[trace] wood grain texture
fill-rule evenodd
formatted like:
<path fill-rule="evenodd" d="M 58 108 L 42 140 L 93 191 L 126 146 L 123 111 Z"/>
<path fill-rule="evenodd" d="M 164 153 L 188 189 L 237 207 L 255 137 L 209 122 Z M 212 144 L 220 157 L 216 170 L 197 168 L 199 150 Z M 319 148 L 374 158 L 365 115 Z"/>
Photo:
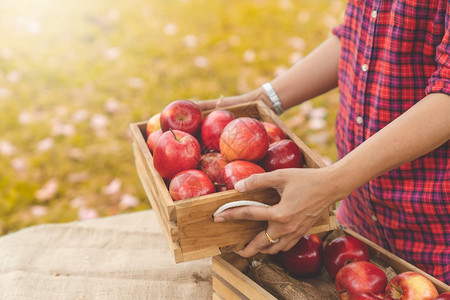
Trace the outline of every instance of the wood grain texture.
<path fill-rule="evenodd" d="M 274 300 L 277 299 L 273 296 L 262 287 L 258 285 L 253 281 L 223 258 L 219 256 L 212 258 L 212 271 L 240 292 L 250 299 L 267 299 Z"/>

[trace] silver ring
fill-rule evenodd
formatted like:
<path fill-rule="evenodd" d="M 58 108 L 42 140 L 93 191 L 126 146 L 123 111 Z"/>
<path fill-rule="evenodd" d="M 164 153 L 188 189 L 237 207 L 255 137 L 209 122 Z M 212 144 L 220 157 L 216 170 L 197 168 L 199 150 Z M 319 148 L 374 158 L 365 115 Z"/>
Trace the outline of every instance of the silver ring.
<path fill-rule="evenodd" d="M 275 239 L 275 240 L 271 238 L 267 231 L 266 229 L 265 234 L 271 244 L 275 244 L 279 242 L 280 239 L 279 238 Z"/>

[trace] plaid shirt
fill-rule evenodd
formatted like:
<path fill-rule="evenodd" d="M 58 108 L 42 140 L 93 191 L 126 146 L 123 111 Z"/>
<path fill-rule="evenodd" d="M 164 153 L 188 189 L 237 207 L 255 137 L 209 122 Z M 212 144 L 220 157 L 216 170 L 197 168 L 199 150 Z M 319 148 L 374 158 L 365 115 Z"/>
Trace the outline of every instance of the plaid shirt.
<path fill-rule="evenodd" d="M 349 152 L 430 93 L 450 94 L 450 51 L 449 38 L 450 0 L 349 0 L 343 23 L 332 31 L 340 38 L 342 47 L 339 71 L 340 105 L 336 123 L 336 141 L 340 159 Z M 450 151 L 448 142 L 437 149 L 415 160 L 385 174 L 371 181 L 355 191 L 339 205 L 338 218 L 340 223 L 354 230 L 439 279 L 450 284 Z"/>

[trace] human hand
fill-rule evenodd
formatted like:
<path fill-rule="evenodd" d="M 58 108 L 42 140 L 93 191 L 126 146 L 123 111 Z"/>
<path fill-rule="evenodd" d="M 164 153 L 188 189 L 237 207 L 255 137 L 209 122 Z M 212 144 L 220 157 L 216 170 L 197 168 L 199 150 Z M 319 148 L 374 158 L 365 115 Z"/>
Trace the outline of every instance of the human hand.
<path fill-rule="evenodd" d="M 204 100 L 196 101 L 195 102 L 200 108 L 202 110 L 210 110 L 241 103 L 240 98 L 239 100 L 240 96 L 229 97 L 225 97 L 221 95 L 219 98 L 215 99 Z"/>
<path fill-rule="evenodd" d="M 298 241 L 312 226 L 320 217 L 323 211 L 327 209 L 330 205 L 346 196 L 341 191 L 338 182 L 332 178 L 333 174 L 328 167 L 316 169 L 312 168 L 298 169 L 283 169 L 261 174 L 255 174 L 235 184 L 236 191 L 243 192 L 266 188 L 275 188 L 281 196 L 280 202 L 272 207 L 262 207 L 252 206 L 240 207 L 227 210 L 215 216 L 215 222 L 222 222 L 234 220 L 245 220 L 268 221 L 268 229 L 259 233 L 244 249 L 237 252 L 240 256 L 249 257 L 259 252 L 269 254 L 274 254 L 280 251 L 286 251 L 293 247 Z M 273 240 L 280 239 L 275 243 L 270 243 L 266 231 Z"/>
<path fill-rule="evenodd" d="M 194 101 L 199 106 L 201 110 L 210 110 L 219 108 L 248 102 L 252 102 L 260 99 L 264 99 L 264 92 L 261 87 L 250 92 L 241 95 L 225 97 L 221 95 L 219 98 L 206 100 Z"/>

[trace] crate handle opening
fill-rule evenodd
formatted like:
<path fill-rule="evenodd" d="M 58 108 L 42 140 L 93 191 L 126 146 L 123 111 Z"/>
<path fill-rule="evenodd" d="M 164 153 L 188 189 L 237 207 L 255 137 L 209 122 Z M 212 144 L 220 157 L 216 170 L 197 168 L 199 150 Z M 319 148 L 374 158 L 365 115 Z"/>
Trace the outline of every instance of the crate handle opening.
<path fill-rule="evenodd" d="M 255 201 L 247 200 L 243 200 L 239 201 L 235 201 L 227 203 L 219 207 L 213 214 L 213 218 L 218 214 L 228 209 L 233 208 L 244 206 L 253 206 L 270 207 L 270 205 L 263 203 Z"/>

